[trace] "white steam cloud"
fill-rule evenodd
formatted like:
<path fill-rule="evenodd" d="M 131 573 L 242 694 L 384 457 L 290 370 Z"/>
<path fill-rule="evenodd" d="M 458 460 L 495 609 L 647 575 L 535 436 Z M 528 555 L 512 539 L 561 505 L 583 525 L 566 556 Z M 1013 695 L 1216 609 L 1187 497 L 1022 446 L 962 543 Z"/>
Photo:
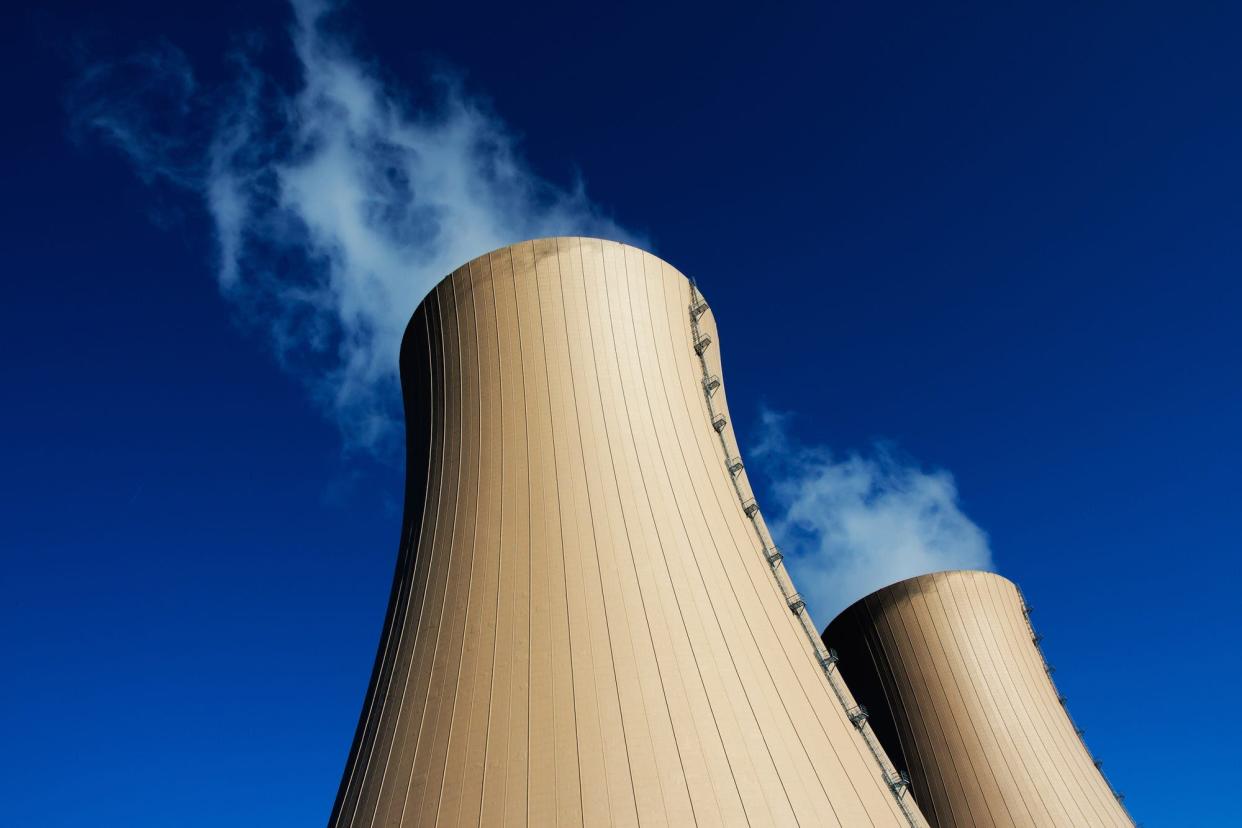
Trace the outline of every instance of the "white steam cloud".
<path fill-rule="evenodd" d="M 800 445 L 789 436 L 785 415 L 763 410 L 761 442 L 754 450 L 771 479 L 769 500 L 776 499 L 765 510 L 773 536 L 779 539 L 791 577 L 818 621 L 825 624 L 856 600 L 891 583 L 935 571 L 954 569 L 991 569 L 993 564 L 986 534 L 960 510 L 955 482 L 946 470 L 928 472 L 899 462 L 888 449 L 878 445 L 871 457 L 854 454 L 837 458 L 825 447 Z"/>
<path fill-rule="evenodd" d="M 282 87 L 245 49 L 233 57 L 234 81 L 204 88 L 184 54 L 170 45 L 121 61 L 94 65 L 85 71 L 68 99 L 75 126 L 123 152 L 144 181 L 187 190 L 200 198 L 214 226 L 219 285 L 247 323 L 264 333 L 287 370 L 305 381 L 317 401 L 339 425 L 347 447 L 390 456 L 400 420 L 397 366 L 399 343 L 410 314 L 428 290 L 455 266 L 496 247 L 539 235 L 584 234 L 636 241 L 587 199 L 580 184 L 565 190 L 543 180 L 525 165 L 508 128 L 449 76 L 431 77 L 429 93 L 416 101 L 392 88 L 331 29 L 331 7 L 315 0 L 295 0 L 291 39 L 300 75 L 292 88 Z M 761 454 L 779 508 L 768 511 L 797 583 L 820 619 L 829 619 L 855 599 L 896 580 L 938 569 L 991 566 L 986 535 L 959 511 L 952 476 L 899 465 L 888 453 L 835 458 L 825 449 L 793 444 L 779 415 L 765 413 Z"/>
<path fill-rule="evenodd" d="M 397 360 L 401 335 L 417 302 L 451 269 L 491 249 L 532 237 L 578 233 L 634 241 L 587 199 L 580 184 L 566 191 L 540 178 L 525 165 L 509 129 L 449 76 L 431 77 L 429 99 L 413 103 L 390 88 L 331 28 L 331 6 L 311 0 L 296 0 L 291 34 L 301 78 L 295 89 L 281 89 L 246 52 L 235 56 L 236 79 L 224 88 L 201 88 L 186 57 L 172 45 L 119 62 L 91 66 L 71 94 L 69 104 L 77 129 L 97 135 L 127 155 L 144 181 L 170 184 L 199 194 L 214 224 L 220 288 L 241 310 L 243 319 L 268 333 L 283 364 L 308 383 L 314 396 L 338 423 L 348 446 L 384 454 L 400 428 Z"/>

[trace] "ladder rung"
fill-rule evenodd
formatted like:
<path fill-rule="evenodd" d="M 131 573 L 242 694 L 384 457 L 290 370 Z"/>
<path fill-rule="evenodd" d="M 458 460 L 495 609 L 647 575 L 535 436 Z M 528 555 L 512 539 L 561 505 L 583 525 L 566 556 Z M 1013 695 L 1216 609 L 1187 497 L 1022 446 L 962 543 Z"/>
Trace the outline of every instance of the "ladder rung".
<path fill-rule="evenodd" d="M 894 777 L 890 777 L 887 771 L 884 771 L 884 777 L 890 788 L 895 794 L 899 795 L 898 792 L 903 788 L 908 788 L 911 783 L 906 773 L 900 772 Z"/>

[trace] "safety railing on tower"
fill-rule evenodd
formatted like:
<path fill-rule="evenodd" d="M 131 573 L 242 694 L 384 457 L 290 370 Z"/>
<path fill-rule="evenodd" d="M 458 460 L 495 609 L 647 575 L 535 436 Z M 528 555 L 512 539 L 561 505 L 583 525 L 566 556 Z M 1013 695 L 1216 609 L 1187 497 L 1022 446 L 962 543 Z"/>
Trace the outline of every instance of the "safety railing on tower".
<path fill-rule="evenodd" d="M 836 652 L 824 645 L 802 598 L 796 590 L 783 563 L 783 557 L 770 536 L 756 500 L 743 485 L 745 476 L 742 461 L 731 449 L 726 431 L 728 421 L 723 412 L 718 410 L 714 400 L 715 392 L 722 387 L 720 377 L 709 370 L 705 354 L 712 340 L 700 327 L 699 321 L 710 308 L 691 280 L 688 313 L 694 350 L 700 362 L 701 381 L 711 426 L 719 438 L 723 462 L 734 487 L 739 504 L 754 529 L 765 561 L 788 607 L 798 621 L 827 682 L 845 716 L 857 730 L 880 771 L 881 778 L 910 826 L 925 827 L 926 823 L 908 801 L 909 779 L 895 768 L 881 747 L 868 721 L 865 709 L 856 703 L 836 669 L 838 658 Z"/>

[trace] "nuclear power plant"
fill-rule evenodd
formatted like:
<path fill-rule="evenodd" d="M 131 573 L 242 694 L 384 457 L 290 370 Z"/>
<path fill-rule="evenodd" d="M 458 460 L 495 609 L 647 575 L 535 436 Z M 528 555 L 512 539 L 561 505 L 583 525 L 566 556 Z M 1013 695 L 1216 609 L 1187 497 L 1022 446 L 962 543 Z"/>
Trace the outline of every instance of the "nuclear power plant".
<path fill-rule="evenodd" d="M 331 819 L 331 826 L 502 825 L 824 825 L 853 826 L 1130 824 L 1074 732 L 1033 648 L 1019 596 L 1007 581 L 981 573 L 938 575 L 890 587 L 850 608 L 821 637 L 789 577 L 751 489 L 727 408 L 716 319 L 694 284 L 664 261 L 632 246 L 590 238 L 550 238 L 516 244 L 482 255 L 447 276 L 418 306 L 405 333 L 400 358 L 407 431 L 407 476 L 401 544 L 379 651 Z M 850 692 L 856 675 L 866 696 Z"/>

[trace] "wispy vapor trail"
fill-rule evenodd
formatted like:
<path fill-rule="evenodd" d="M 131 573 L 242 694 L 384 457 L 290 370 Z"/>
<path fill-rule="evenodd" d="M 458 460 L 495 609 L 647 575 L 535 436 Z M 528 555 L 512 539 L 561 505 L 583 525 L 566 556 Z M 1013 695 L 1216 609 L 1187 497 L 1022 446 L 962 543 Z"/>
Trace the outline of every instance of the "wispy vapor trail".
<path fill-rule="evenodd" d="M 490 249 L 524 239 L 555 234 L 587 234 L 640 242 L 601 213 L 579 187 L 557 188 L 528 169 L 508 128 L 448 75 L 430 79 L 434 94 L 419 102 L 389 86 L 330 29 L 330 8 L 321 2 L 293 2 L 292 46 L 300 72 L 295 88 L 282 88 L 248 52 L 235 55 L 232 83 L 204 88 L 184 54 L 169 44 L 126 60 L 96 65 L 85 71 L 68 100 L 77 127 L 123 152 L 145 182 L 171 185 L 199 196 L 214 228 L 219 285 L 248 323 L 267 334 L 281 363 L 305 382 L 316 399 L 339 424 L 347 446 L 387 456 L 400 419 L 397 368 L 398 343 L 411 312 L 429 289 L 450 269 Z M 800 589 L 823 621 L 857 597 L 893 581 L 939 568 L 990 566 L 986 536 L 958 510 L 952 477 L 902 466 L 885 453 L 836 459 L 825 450 L 791 443 L 778 416 L 768 413 L 761 452 L 779 508 L 768 512 Z"/>
<path fill-rule="evenodd" d="M 433 99 L 410 105 L 330 30 L 330 8 L 321 2 L 293 3 L 292 43 L 301 72 L 299 87 L 284 91 L 245 54 L 235 58 L 236 80 L 226 88 L 201 88 L 185 55 L 170 45 L 124 61 L 93 66 L 69 96 L 75 123 L 125 153 L 144 181 L 162 181 L 199 194 L 214 225 L 220 286 L 250 322 L 267 331 L 282 362 L 300 377 L 341 426 L 347 445 L 379 452 L 398 429 L 397 357 L 399 341 L 412 310 L 431 287 L 452 268 L 488 250 L 526 238 L 562 234 L 585 234 L 632 240 L 576 187 L 564 190 L 540 178 L 526 166 L 509 129 L 449 76 L 432 77 Z"/>
<path fill-rule="evenodd" d="M 881 445 L 869 457 L 856 454 L 836 458 L 826 447 L 800 445 L 789 436 L 785 415 L 763 410 L 761 441 L 754 451 L 770 480 L 770 491 L 776 502 L 764 509 L 773 535 L 781 544 L 793 580 L 822 626 L 855 600 L 896 581 L 936 571 L 961 568 L 990 569 L 993 563 L 986 534 L 960 510 L 954 478 L 944 470 L 929 472 L 901 463 Z"/>

